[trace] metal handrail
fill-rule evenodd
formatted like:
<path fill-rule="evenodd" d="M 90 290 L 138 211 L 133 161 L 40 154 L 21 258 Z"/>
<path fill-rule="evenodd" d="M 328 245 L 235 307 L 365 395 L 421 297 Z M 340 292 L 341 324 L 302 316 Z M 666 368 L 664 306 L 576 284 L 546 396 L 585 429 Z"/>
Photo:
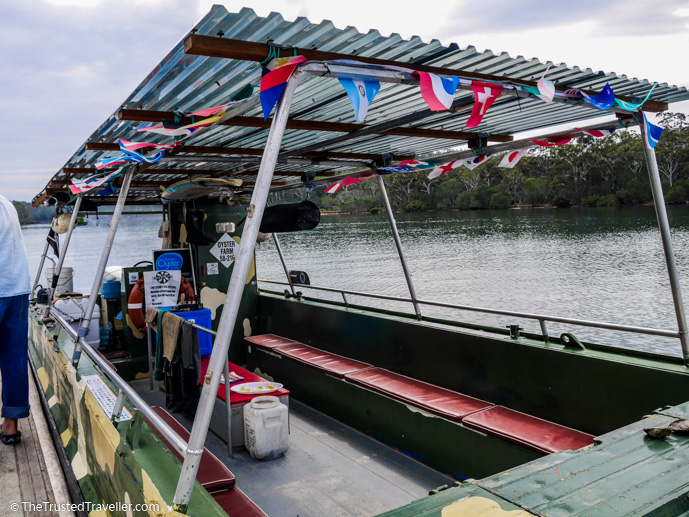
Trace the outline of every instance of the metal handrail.
<path fill-rule="evenodd" d="M 180 454 L 184 455 L 187 451 L 188 445 L 150 406 L 126 381 L 119 376 L 111 365 L 82 338 L 78 338 L 83 351 L 103 372 L 129 399 L 146 418 Z M 59 315 L 54 313 L 50 316 L 57 321 L 73 340 L 77 340 L 77 332 Z"/>
<path fill-rule="evenodd" d="M 423 305 L 462 310 L 505 316 L 517 317 L 536 320 L 540 322 L 546 321 L 558 323 L 563 323 L 604 329 L 674 338 L 680 338 L 679 332 L 652 328 L 601 322 L 596 321 L 535 314 L 531 313 L 501 310 L 446 303 L 417 299 L 417 303 Z M 348 295 L 366 297 L 377 299 L 409 303 L 413 304 L 414 300 L 407 298 L 375 294 L 309 285 L 299 285 L 300 288 L 305 288 Z M 284 282 L 258 279 L 258 282 L 280 285 L 289 285 Z"/>

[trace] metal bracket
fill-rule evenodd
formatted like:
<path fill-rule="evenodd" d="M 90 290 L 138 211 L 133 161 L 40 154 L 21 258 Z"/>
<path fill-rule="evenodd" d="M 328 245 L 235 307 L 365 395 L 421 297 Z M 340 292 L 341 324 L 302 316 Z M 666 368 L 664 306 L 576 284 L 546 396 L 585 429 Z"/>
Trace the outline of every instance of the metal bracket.
<path fill-rule="evenodd" d="M 571 333 L 563 333 L 560 337 L 562 343 L 566 349 L 574 350 L 578 350 L 585 351 L 586 349 L 584 345 Z"/>

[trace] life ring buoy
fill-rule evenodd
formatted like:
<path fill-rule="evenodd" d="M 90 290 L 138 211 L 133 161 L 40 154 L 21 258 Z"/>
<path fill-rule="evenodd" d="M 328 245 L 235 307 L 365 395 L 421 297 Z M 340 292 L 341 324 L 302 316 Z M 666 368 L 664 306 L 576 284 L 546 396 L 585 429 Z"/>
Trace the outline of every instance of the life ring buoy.
<path fill-rule="evenodd" d="M 144 313 L 145 287 L 143 276 L 137 282 L 129 295 L 127 309 L 132 323 L 136 326 L 139 331 L 144 332 L 146 325 Z M 184 301 L 195 301 L 195 296 L 192 284 L 186 278 L 182 277 L 180 284 L 180 294 L 185 296 Z"/>

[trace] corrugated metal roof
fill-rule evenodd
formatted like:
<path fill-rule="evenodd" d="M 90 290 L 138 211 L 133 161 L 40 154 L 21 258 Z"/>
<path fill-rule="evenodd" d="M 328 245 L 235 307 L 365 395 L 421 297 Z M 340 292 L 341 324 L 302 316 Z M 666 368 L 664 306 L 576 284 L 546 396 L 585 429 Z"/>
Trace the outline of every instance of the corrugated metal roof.
<path fill-rule="evenodd" d="M 478 52 L 473 46 L 461 48 L 454 44 L 444 47 L 436 39 L 426 44 L 417 37 L 406 40 L 395 34 L 385 37 L 374 31 L 363 34 L 351 27 L 339 30 L 328 20 L 315 25 L 303 17 L 288 22 L 275 12 L 264 18 L 247 8 L 231 14 L 223 6 L 214 6 L 191 33 L 264 43 L 270 41 L 280 45 L 399 61 L 413 66 L 421 64 L 500 76 L 506 78 L 537 81 L 550 66 L 548 77 L 560 87 L 599 90 L 609 81 L 617 95 L 644 97 L 653 85 L 646 80 L 546 62 L 489 51 Z M 90 136 L 89 141 L 114 143 L 119 139 L 165 142 L 165 137 L 134 132 L 141 122 L 117 120 L 119 108 L 188 113 L 224 103 L 248 84 L 259 84 L 262 69 L 257 62 L 189 55 L 185 54 L 182 40 L 98 129 Z M 524 131 L 608 115 L 585 105 L 546 104 L 535 98 L 501 97 L 487 113 L 477 131 L 484 133 L 510 135 Z M 291 108 L 291 117 L 295 119 L 354 123 L 353 110 L 341 86 L 333 79 L 310 77 L 301 82 Z M 466 144 L 461 140 L 380 135 L 369 135 L 328 146 L 322 150 L 351 153 L 420 155 Z M 370 109 L 365 123 L 370 126 L 427 108 L 416 86 L 384 83 Z M 192 136 L 184 144 L 192 146 L 236 147 L 262 149 L 268 134 L 267 128 L 216 126 Z M 471 92 L 459 90 L 454 99 L 466 99 L 468 108 L 457 113 L 441 112 L 405 127 L 464 131 L 471 109 Z M 159 169 L 177 168 L 182 172 L 195 169 L 214 170 L 243 169 L 239 163 L 165 161 L 147 170 L 146 181 L 167 182 L 184 177 L 170 174 L 149 175 Z M 282 149 L 295 150 L 332 138 L 339 133 L 287 129 L 283 141 Z M 99 159 L 117 156 L 117 152 L 87 151 L 83 144 L 63 168 L 91 168 Z M 688 90 L 663 83 L 655 88 L 651 100 L 670 103 L 689 99 Z M 276 167 L 274 181 L 298 181 L 294 176 L 281 175 L 280 171 L 324 170 L 342 172 L 352 167 L 321 167 L 289 164 Z M 243 116 L 263 117 L 255 89 L 250 108 Z M 160 192 L 143 192 L 138 188 L 131 196 L 155 199 Z M 74 177 L 60 171 L 50 180 L 60 184 Z M 240 173 L 236 176 L 251 182 L 253 176 Z M 257 164 L 245 164 L 248 171 L 257 171 Z"/>

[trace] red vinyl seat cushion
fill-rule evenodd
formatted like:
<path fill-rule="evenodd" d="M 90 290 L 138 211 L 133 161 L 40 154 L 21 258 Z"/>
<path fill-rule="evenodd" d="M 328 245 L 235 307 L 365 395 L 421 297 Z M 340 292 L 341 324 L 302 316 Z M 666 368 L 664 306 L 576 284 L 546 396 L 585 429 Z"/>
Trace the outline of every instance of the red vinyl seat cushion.
<path fill-rule="evenodd" d="M 320 350 L 304 344 L 296 342 L 275 348 L 273 351 L 279 354 L 308 365 L 318 370 L 341 379 L 347 374 L 361 370 L 372 368 L 370 364 L 354 360 L 338 355 Z"/>
<path fill-rule="evenodd" d="M 253 344 L 260 348 L 269 349 L 280 346 L 296 342 L 294 340 L 290 339 L 275 335 L 276 334 L 265 334 L 261 335 L 245 337 L 245 341 L 249 343 Z"/>
<path fill-rule="evenodd" d="M 490 403 L 398 374 L 379 368 L 373 368 L 348 374 L 344 377 L 347 381 L 422 409 L 430 413 L 458 422 L 462 420 L 465 416 L 492 406 Z"/>
<path fill-rule="evenodd" d="M 232 517 L 266 517 L 266 515 L 255 503 L 238 488 L 214 493 L 213 492 L 212 496 L 228 515 Z"/>
<path fill-rule="evenodd" d="M 235 484 L 235 478 L 232 472 L 212 453 L 204 447 L 204 451 L 201 457 L 200 463 L 197 475 L 197 479 L 202 486 L 210 493 L 234 488 Z M 189 432 L 169 413 L 163 407 L 154 407 L 152 408 L 183 440 L 188 441 L 189 437 Z M 150 426 L 154 431 L 180 461 L 184 461 L 181 455 L 162 437 L 154 426 Z"/>
<path fill-rule="evenodd" d="M 495 406 L 486 410 L 474 413 L 464 418 L 462 422 L 465 426 L 522 446 L 533 451 L 545 453 L 550 453 L 567 450 L 576 450 L 593 443 L 594 436 L 577 430 L 566 427 L 500 406 Z"/>

